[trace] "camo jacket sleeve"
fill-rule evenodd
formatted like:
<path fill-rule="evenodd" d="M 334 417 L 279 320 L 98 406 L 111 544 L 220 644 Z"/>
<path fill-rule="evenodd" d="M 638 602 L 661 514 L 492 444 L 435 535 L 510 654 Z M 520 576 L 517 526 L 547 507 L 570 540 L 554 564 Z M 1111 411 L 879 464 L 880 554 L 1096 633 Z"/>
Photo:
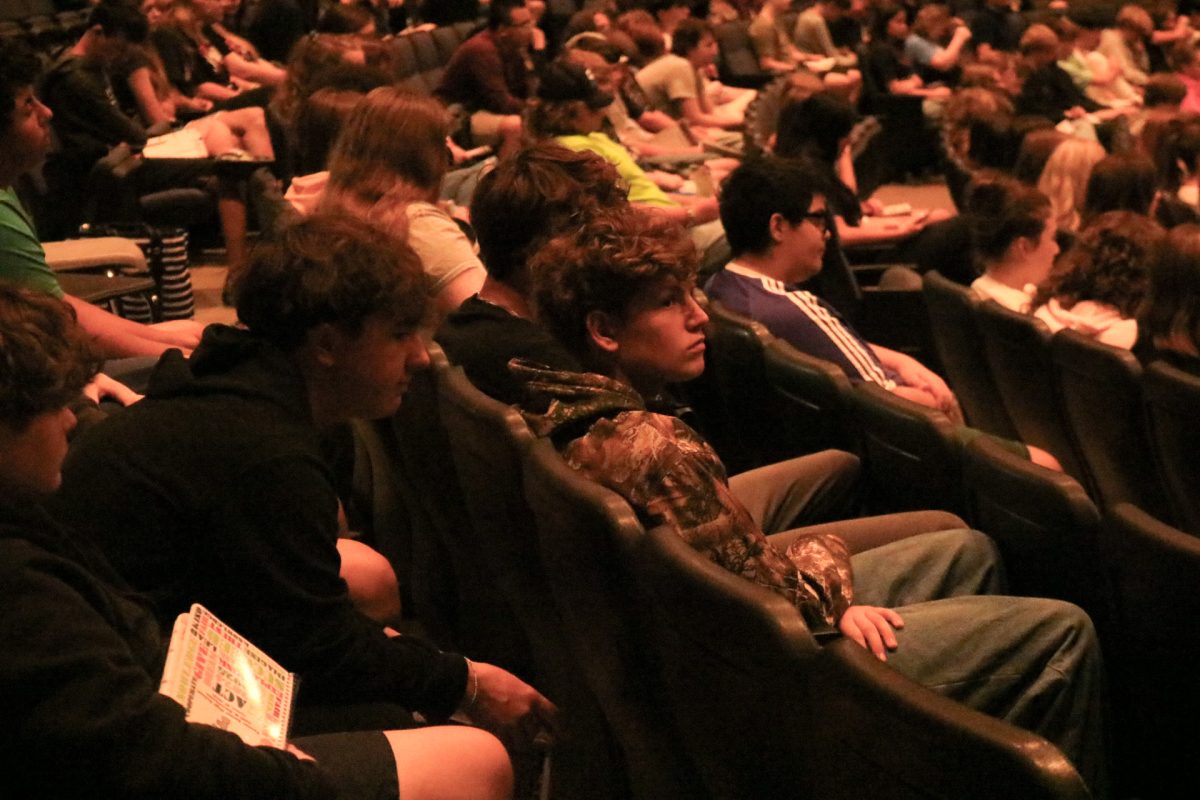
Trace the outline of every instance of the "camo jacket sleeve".
<path fill-rule="evenodd" d="M 569 443 L 562 452 L 569 465 L 625 497 L 647 528 L 669 523 L 686 542 L 715 563 L 789 599 L 812 627 L 834 626 L 853 601 L 850 560 L 845 544 L 836 536 L 818 535 L 799 538 L 783 553 L 772 544 L 730 490 L 722 463 L 708 444 L 680 419 L 637 409 L 597 421 L 584 436 Z"/>

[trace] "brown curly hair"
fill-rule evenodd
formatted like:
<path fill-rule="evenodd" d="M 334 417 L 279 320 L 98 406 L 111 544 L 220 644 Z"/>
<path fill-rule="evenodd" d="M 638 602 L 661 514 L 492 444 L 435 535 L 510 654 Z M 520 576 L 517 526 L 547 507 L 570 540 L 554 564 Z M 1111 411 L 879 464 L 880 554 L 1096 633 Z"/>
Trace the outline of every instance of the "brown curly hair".
<path fill-rule="evenodd" d="M 282 230 L 277 240 L 259 246 L 232 283 L 239 320 L 253 333 L 289 353 L 301 344 L 309 330 L 323 323 L 332 324 L 351 335 L 359 334 L 368 318 L 381 316 L 391 321 L 398 334 L 416 331 L 426 320 L 430 307 L 427 282 L 418 257 L 406 243 L 369 223 L 347 214 L 317 213 Z"/>
<path fill-rule="evenodd" d="M 0 424 L 19 433 L 38 415 L 64 407 L 75 398 L 99 370 L 101 362 L 86 333 L 76 325 L 74 309 L 51 296 L 0 283 Z"/>
<path fill-rule="evenodd" d="M 537 318 L 565 346 L 586 363 L 591 360 L 586 318 L 592 311 L 603 311 L 618 319 L 625 319 L 632 301 L 642 293 L 668 277 L 684 282 L 694 280 L 698 266 L 698 257 L 686 229 L 648 214 L 609 212 L 594 216 L 572 232 L 552 238 L 535 253 L 530 262 L 532 296 Z"/>
<path fill-rule="evenodd" d="M 1143 298 L 1148 282 L 1148 259 L 1165 234 L 1164 229 L 1149 217 L 1129 211 L 1112 211 L 1100 215 L 1082 232 L 1045 282 L 1039 287 L 1032 304 L 1034 309 L 1056 298 L 1065 309 L 1071 309 L 1079 302 L 1088 300 L 1114 306 L 1124 318 L 1132 318 Z"/>

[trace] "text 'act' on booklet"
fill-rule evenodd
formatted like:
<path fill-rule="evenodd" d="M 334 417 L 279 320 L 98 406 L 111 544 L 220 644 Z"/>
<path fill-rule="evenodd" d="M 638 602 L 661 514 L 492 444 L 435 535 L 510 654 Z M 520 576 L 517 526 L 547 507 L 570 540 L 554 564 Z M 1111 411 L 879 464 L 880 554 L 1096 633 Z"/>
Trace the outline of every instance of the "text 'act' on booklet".
<path fill-rule="evenodd" d="M 159 692 L 175 700 L 185 708 L 187 721 L 214 726 L 234 733 L 249 745 L 270 745 L 282 749 L 286 746 L 298 678 L 220 620 L 200 604 L 194 604 L 188 613 L 179 615 L 174 625 Z"/>

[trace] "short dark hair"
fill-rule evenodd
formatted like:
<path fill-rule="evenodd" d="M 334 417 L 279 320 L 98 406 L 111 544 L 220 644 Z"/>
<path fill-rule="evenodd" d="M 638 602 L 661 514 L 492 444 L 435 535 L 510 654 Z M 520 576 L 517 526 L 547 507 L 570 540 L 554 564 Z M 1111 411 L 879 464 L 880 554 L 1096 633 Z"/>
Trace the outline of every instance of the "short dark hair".
<path fill-rule="evenodd" d="M 375 20 L 374 14 L 364 6 L 337 3 L 327 7 L 317 22 L 316 31 L 320 33 L 343 34 L 356 34 L 369 24 Z"/>
<path fill-rule="evenodd" d="M 121 36 L 131 43 L 138 44 L 145 42 L 149 32 L 148 20 L 139 7 L 128 0 L 101 0 L 91 11 L 88 18 L 88 28 L 99 25 L 106 36 Z"/>
<path fill-rule="evenodd" d="M 531 254 L 543 241 L 598 210 L 628 207 L 627 197 L 615 168 L 595 153 L 570 150 L 551 141 L 542 141 L 502 160 L 480 179 L 471 202 L 471 219 L 480 249 L 480 254 L 490 276 L 502 282 L 509 282 L 526 266 Z"/>
<path fill-rule="evenodd" d="M 1139 335 L 1168 338 L 1183 333 L 1195 344 L 1200 344 L 1200 225 L 1186 224 L 1172 228 L 1158 244 L 1149 262 L 1149 281 L 1145 297 L 1138 313 Z"/>
<path fill-rule="evenodd" d="M 975 254 L 982 261 L 1001 259 L 1018 238 L 1040 238 L 1050 222 L 1051 203 L 1043 193 L 1011 177 L 982 170 L 976 176 L 967 194 L 966 206 Z"/>
<path fill-rule="evenodd" d="M 798 224 L 811 207 L 814 196 L 827 194 L 827 180 L 817 169 L 801 161 L 771 157 L 746 160 L 724 180 L 720 198 L 720 216 L 734 258 L 744 253 L 759 254 L 767 252 L 772 242 L 768 224 L 773 214 L 780 213 L 789 223 Z"/>
<path fill-rule="evenodd" d="M 526 0 L 492 0 L 489 10 L 488 17 L 488 28 L 494 30 L 511 24 L 511 13 L 515 8 L 526 8 Z"/>
<path fill-rule="evenodd" d="M 610 212 L 593 216 L 577 228 L 555 237 L 542 246 L 529 262 L 536 318 L 571 352 L 586 362 L 592 354 L 586 321 L 589 313 L 600 310 L 619 319 L 627 318 L 630 305 L 638 295 L 665 279 L 690 280 L 696 276 L 698 257 L 689 235 L 683 227 L 648 214 Z"/>
<path fill-rule="evenodd" d="M 694 18 L 688 18 L 681 22 L 672 36 L 671 53 L 684 57 L 698 46 L 704 36 L 713 34 L 711 26 L 705 21 Z"/>
<path fill-rule="evenodd" d="M 688 0 L 648 0 L 645 4 L 646 8 L 653 13 L 657 14 L 668 10 L 672 8 L 684 6 L 691 9 L 692 3 Z"/>
<path fill-rule="evenodd" d="M 780 111 L 777 126 L 775 153 L 784 158 L 809 157 L 833 166 L 838 157 L 842 140 L 850 134 L 858 116 L 852 105 L 842 97 L 826 89 L 801 100 L 787 100 Z"/>
<path fill-rule="evenodd" d="M 1130 211 L 1139 214 L 1148 214 L 1158 190 L 1157 174 L 1153 161 L 1147 156 L 1137 153 L 1115 153 L 1104 158 L 1095 165 L 1088 180 L 1082 212 L 1084 225 L 1093 217 L 1112 211 Z"/>
<path fill-rule="evenodd" d="M 909 19 L 909 13 L 906 7 L 895 3 L 890 0 L 886 0 L 876 5 L 870 24 L 870 33 L 872 41 L 886 43 L 888 39 L 888 27 L 890 20 L 900 13 L 904 12 L 906 23 Z"/>
<path fill-rule="evenodd" d="M 0 283 L 0 424 L 20 433 L 39 414 L 61 408 L 77 397 L 100 368 L 100 358 L 91 345 L 90 337 L 76 325 L 73 308 L 51 296 Z"/>
<path fill-rule="evenodd" d="M 246 266 L 235 275 L 233 286 L 239 320 L 253 333 L 289 353 L 301 344 L 309 330 L 323 323 L 331 324 L 353 336 L 361 331 L 367 319 L 381 315 L 392 321 L 398 331 L 415 331 L 425 319 L 430 306 L 429 285 L 417 256 L 407 244 L 371 224 L 347 215 L 317 213 L 282 230 L 277 240 L 257 247 Z"/>
<path fill-rule="evenodd" d="M 16 107 L 16 95 L 25 88 L 33 86 L 41 74 L 41 65 L 35 53 L 21 42 L 8 40 L 0 50 L 0 136 L 8 132 Z"/>

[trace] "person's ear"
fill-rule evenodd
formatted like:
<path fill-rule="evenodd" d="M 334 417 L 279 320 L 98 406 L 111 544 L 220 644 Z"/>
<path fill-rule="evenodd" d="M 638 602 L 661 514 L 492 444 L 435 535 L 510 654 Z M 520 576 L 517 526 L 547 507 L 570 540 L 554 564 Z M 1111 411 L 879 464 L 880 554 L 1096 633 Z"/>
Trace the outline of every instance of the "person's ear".
<path fill-rule="evenodd" d="M 1016 248 L 1013 254 L 1016 260 L 1023 260 L 1029 256 L 1038 246 L 1038 239 L 1022 236 L 1017 238 L 1013 245 Z"/>
<path fill-rule="evenodd" d="M 618 337 L 620 327 L 618 322 L 613 316 L 606 312 L 594 309 L 585 316 L 585 324 L 591 344 L 603 353 L 614 354 L 618 352 L 620 348 Z"/>
<path fill-rule="evenodd" d="M 306 337 L 307 344 L 314 360 L 319 366 L 327 368 L 335 366 L 339 360 L 344 334 L 331 324 L 327 323 L 321 323 L 310 330 Z"/>
<path fill-rule="evenodd" d="M 773 244 L 779 244 L 783 240 L 786 230 L 786 226 L 792 225 L 780 213 L 776 212 L 771 215 L 768 222 L 768 228 Z"/>

